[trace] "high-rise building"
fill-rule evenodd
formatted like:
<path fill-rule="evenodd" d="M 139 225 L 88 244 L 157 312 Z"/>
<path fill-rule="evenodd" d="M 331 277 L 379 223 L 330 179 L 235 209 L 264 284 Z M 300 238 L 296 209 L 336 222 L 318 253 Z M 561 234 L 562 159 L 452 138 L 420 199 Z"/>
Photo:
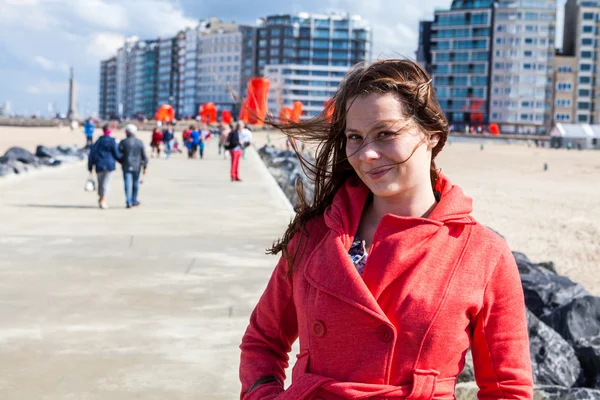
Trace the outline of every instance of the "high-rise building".
<path fill-rule="evenodd" d="M 554 86 L 552 104 L 553 125 L 557 123 L 574 123 L 576 120 L 576 109 L 577 97 L 576 93 L 577 81 L 578 59 L 574 56 L 565 56 L 557 53 L 554 57 L 553 70 L 553 78 Z"/>
<path fill-rule="evenodd" d="M 600 120 L 600 91 L 594 90 L 600 82 L 600 70 L 598 62 L 600 54 L 598 48 L 600 41 L 600 32 L 597 25 L 600 20 L 600 2 L 596 1 L 572 0 L 567 0 L 565 7 L 565 18 L 563 44 L 563 55 L 576 57 L 577 61 L 577 82 L 572 89 L 576 96 L 576 116 L 572 123 L 581 123 L 598 124 Z"/>
<path fill-rule="evenodd" d="M 462 130 L 466 125 L 489 124 L 489 112 L 490 64 L 492 48 L 493 5 L 495 0 L 453 0 L 450 10 L 435 10 L 435 17 L 430 26 L 431 75 L 436 88 L 438 101 L 450 124 L 457 130 Z M 428 60 L 427 45 L 424 39 L 421 48 L 421 60 Z"/>
<path fill-rule="evenodd" d="M 294 101 L 303 101 L 304 107 L 303 118 L 308 118 L 316 115 L 323 110 L 324 103 L 335 91 L 343 75 L 356 63 L 371 59 L 371 50 L 372 34 L 369 25 L 358 16 L 345 14 L 341 15 L 324 15 L 300 13 L 294 15 L 275 15 L 266 17 L 257 29 L 257 49 L 256 68 L 258 74 L 273 79 L 275 83 L 270 85 L 269 98 L 269 111 L 277 116 L 282 106 L 292 106 Z"/>
<path fill-rule="evenodd" d="M 494 20 L 494 37 L 493 41 L 490 105 L 490 121 L 498 124 L 502 133 L 539 134 L 549 132 L 552 122 L 552 95 L 554 44 L 556 12 L 556 0 L 498 0 Z"/>
<path fill-rule="evenodd" d="M 100 81 L 99 115 L 103 119 L 107 119 L 118 118 L 119 114 L 117 99 L 117 58 L 116 56 L 101 62 Z"/>
<path fill-rule="evenodd" d="M 433 21 L 420 21 L 419 26 L 419 37 L 418 48 L 416 54 L 417 61 L 423 66 L 430 75 L 432 74 L 431 67 L 432 60 L 431 49 L 431 28 Z"/>
<path fill-rule="evenodd" d="M 172 38 L 162 39 L 158 39 L 158 59 L 157 82 L 157 102 L 158 106 L 165 104 L 171 105 L 175 110 L 179 109 L 180 92 L 181 82 L 180 78 L 181 74 L 181 68 L 180 46 L 184 44 L 182 40 L 185 33 L 181 32 Z"/>

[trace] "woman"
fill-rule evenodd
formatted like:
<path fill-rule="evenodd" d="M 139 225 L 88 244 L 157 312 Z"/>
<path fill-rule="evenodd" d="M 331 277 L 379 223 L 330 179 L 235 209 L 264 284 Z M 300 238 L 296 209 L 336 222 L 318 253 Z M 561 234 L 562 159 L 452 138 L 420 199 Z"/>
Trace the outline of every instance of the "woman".
<path fill-rule="evenodd" d="M 184 130 L 182 134 L 182 141 L 186 147 L 188 151 L 188 158 L 192 158 L 193 157 L 192 152 L 192 145 L 190 139 L 191 134 L 194 129 L 194 125 L 190 125 L 188 129 Z"/>
<path fill-rule="evenodd" d="M 232 130 L 230 125 L 229 124 L 221 123 L 219 130 L 220 130 L 219 139 L 219 148 L 218 146 L 219 156 L 223 151 L 223 156 L 225 160 L 227 152 L 225 146 L 228 141 L 228 136 L 231 131 Z"/>
<path fill-rule="evenodd" d="M 241 179 L 239 177 L 239 167 L 240 159 L 242 156 L 243 151 L 242 144 L 240 140 L 241 129 L 243 129 L 243 123 L 238 122 L 234 130 L 229 133 L 227 139 L 228 144 L 225 148 L 230 151 L 231 161 L 231 165 L 230 174 L 232 182 L 241 182 Z"/>
<path fill-rule="evenodd" d="M 122 156 L 119 151 L 115 139 L 110 136 L 111 132 L 110 126 L 107 124 L 103 126 L 103 136 L 98 139 L 92 147 L 88 161 L 88 169 L 91 174 L 95 166 L 98 183 L 99 206 L 102 210 L 108 208 L 107 200 L 111 176 L 116 167 L 116 161 L 120 160 Z"/>
<path fill-rule="evenodd" d="M 155 152 L 156 153 L 156 157 L 160 159 L 160 147 L 163 140 L 163 134 L 160 129 L 159 127 L 155 127 L 152 134 L 151 145 L 151 157 L 154 157 Z"/>
<path fill-rule="evenodd" d="M 327 118 L 328 109 L 310 122 L 277 127 L 303 141 L 320 140 L 314 164 L 301 160 L 315 178 L 314 198 L 296 207 L 297 214 L 280 241 L 270 251 L 283 254 L 252 316 L 241 343 L 241 399 L 352 399 L 356 398 L 417 399 L 453 399 L 457 375 L 463 370 L 466 352 L 471 346 L 480 399 L 532 399 L 533 384 L 522 286 L 514 259 L 504 240 L 472 218 L 472 200 L 436 168 L 435 159 L 446 142 L 449 127 L 437 101 L 429 76 L 417 63 L 406 60 L 385 60 L 351 70 L 334 96 L 332 119 Z M 292 385 L 284 392 L 283 385 L 291 344 L 299 337 L 301 350 L 292 372 Z"/>

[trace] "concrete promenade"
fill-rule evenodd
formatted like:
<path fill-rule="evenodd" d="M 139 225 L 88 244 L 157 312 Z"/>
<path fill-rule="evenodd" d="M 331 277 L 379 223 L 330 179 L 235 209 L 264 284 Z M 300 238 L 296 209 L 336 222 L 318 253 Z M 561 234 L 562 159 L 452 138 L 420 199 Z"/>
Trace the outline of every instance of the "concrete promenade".
<path fill-rule="evenodd" d="M 205 160 L 188 160 L 182 155 L 174 155 L 171 160 L 152 159 L 140 190 L 141 207 L 126 211 L 120 172 L 113 174 L 109 210 L 98 210 L 96 194 L 82 191 L 88 173 L 82 163 L 0 182 L 0 396 L 1 400 L 106 399 L 236 399 L 240 389 L 238 378 L 239 344 L 250 314 L 264 288 L 277 261 L 276 257 L 264 255 L 265 249 L 284 232 L 292 212 L 255 152 L 251 151 L 239 168 L 243 183 L 231 183 L 229 177 L 229 161 L 217 155 L 216 141 L 207 146 Z"/>

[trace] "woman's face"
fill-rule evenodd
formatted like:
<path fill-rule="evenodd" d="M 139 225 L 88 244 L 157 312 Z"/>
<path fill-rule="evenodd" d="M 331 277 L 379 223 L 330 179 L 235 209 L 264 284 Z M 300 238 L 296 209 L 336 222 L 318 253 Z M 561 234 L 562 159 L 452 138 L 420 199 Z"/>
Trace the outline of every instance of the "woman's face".
<path fill-rule="evenodd" d="M 428 141 L 426 136 L 414 121 L 403 113 L 402 104 L 394 94 L 372 94 L 351 99 L 347 107 L 346 126 L 346 154 L 350 164 L 362 180 L 376 196 L 386 197 L 399 195 L 424 184 L 430 185 L 431 150 L 437 143 L 438 139 L 436 135 Z"/>

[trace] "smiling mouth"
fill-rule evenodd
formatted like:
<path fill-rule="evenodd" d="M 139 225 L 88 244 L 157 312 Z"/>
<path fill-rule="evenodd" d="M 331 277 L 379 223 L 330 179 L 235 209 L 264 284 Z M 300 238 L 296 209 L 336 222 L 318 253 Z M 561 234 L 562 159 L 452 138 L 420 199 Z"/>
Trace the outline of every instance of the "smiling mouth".
<path fill-rule="evenodd" d="M 394 168 L 392 167 L 394 166 L 388 166 L 390 167 L 385 167 L 376 169 L 366 172 L 365 173 L 366 176 L 373 180 L 377 180 L 381 178 Z"/>

